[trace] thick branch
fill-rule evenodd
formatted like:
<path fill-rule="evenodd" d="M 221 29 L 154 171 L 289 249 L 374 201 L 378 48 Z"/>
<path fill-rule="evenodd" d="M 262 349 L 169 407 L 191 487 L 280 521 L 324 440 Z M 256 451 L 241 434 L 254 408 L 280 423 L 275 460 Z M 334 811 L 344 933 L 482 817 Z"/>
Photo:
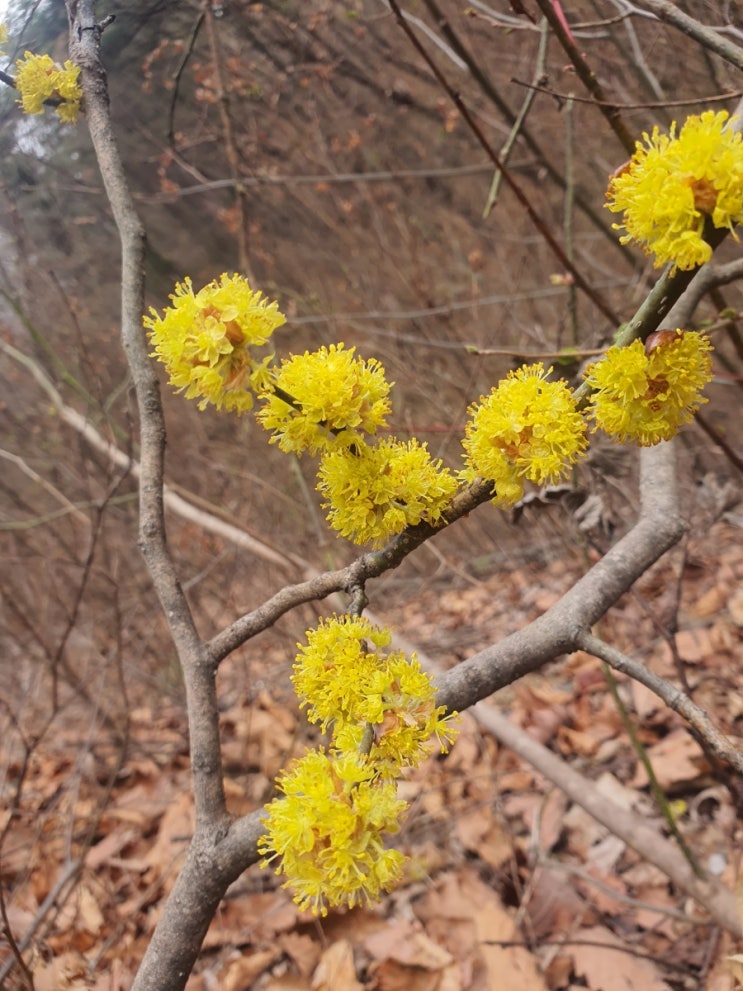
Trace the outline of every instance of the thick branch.
<path fill-rule="evenodd" d="M 70 56 L 80 67 L 88 126 L 102 177 L 120 237 L 122 252 L 121 338 L 135 385 L 140 419 L 141 469 L 139 483 L 140 505 L 140 545 L 179 654 L 186 687 L 197 824 L 203 822 L 213 827 L 225 816 L 214 672 L 204 663 L 203 649 L 166 544 L 163 502 L 165 428 L 157 378 L 148 351 L 141 321 L 144 310 L 144 260 L 145 232 L 134 205 L 111 124 L 106 75 L 100 59 L 100 28 L 95 19 L 94 0 L 68 0 Z"/>
<path fill-rule="evenodd" d="M 451 710 L 463 710 L 559 655 L 575 650 L 584 631 L 591 628 L 649 567 L 679 539 L 685 529 L 679 511 L 676 483 L 674 449 L 671 443 L 641 451 L 641 507 L 639 522 L 551 608 L 526 628 L 479 652 L 441 678 L 439 684 L 439 702 Z"/>
<path fill-rule="evenodd" d="M 641 515 L 638 524 L 553 607 L 538 620 L 499 644 L 480 652 L 439 679 L 439 701 L 450 709 L 464 709 L 562 653 L 576 649 L 580 637 L 684 532 L 678 511 L 673 446 L 666 444 L 641 452 Z M 204 929 L 199 922 L 200 891 L 179 878 L 178 899 L 169 898 L 133 991 L 160 991 L 165 986 L 157 983 L 153 975 L 180 971 L 186 946 L 180 939 L 182 917 L 192 918 L 193 943 L 188 960 L 195 961 Z M 233 822 L 225 835 L 204 851 L 203 870 L 210 861 L 225 890 L 230 881 L 258 859 L 256 844 L 262 831 L 260 810 Z M 265 621 L 264 609 L 273 612 L 287 611 L 289 600 L 308 601 L 312 581 L 287 590 L 285 600 L 280 593 L 254 614 L 244 617 L 210 643 L 213 661 L 231 648 L 230 640 L 244 638 L 248 625 Z M 355 568 L 369 569 L 376 555 L 366 555 L 348 569 L 319 577 L 321 582 L 328 583 L 327 593 L 341 586 L 342 577 Z M 379 567 L 387 556 L 402 553 L 412 538 L 408 532 L 379 554 Z M 488 498 L 488 486 L 482 485 L 481 500 Z M 180 981 L 167 985 L 177 991 L 184 985 Z M 197 877 L 197 863 L 191 867 L 192 877 Z"/>

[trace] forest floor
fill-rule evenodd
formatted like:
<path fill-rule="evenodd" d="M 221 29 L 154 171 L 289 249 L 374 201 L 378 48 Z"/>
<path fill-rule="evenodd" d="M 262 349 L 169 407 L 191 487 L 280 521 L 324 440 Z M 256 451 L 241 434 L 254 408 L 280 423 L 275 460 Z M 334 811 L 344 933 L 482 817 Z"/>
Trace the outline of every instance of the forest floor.
<path fill-rule="evenodd" d="M 433 757 L 401 786 L 411 810 L 396 841 L 409 857 L 403 884 L 378 905 L 316 917 L 299 911 L 272 872 L 254 866 L 233 885 L 209 931 L 190 991 L 574 991 L 728 991 L 736 985 L 727 957 L 737 948 L 653 863 L 647 863 L 465 714 L 459 737 L 449 755 Z M 29 963 L 36 991 L 127 990 L 177 871 L 193 825 L 184 711 L 175 705 L 140 705 L 131 712 L 126 761 L 110 782 L 116 755 L 91 737 L 90 725 L 73 717 L 36 748 L 4 842 L 2 869 L 9 926 L 17 938 L 35 931 Z M 633 653 L 659 674 L 676 680 L 681 664 L 695 700 L 732 739 L 743 737 L 740 670 L 743 648 L 743 528 L 723 521 L 662 560 L 605 618 L 601 635 L 619 648 Z M 599 661 L 577 652 L 495 695 L 490 703 L 643 821 L 667 832 Z M 730 793 L 680 719 L 642 686 L 618 677 L 620 698 L 672 809 L 677 825 L 701 867 L 735 888 L 740 861 L 741 827 Z M 582 572 L 579 554 L 544 565 L 529 565 L 454 588 L 430 585 L 415 602 L 386 606 L 383 619 L 420 647 L 452 662 L 518 628 L 548 607 Z M 285 644 L 266 642 L 250 667 L 227 660 L 220 678 L 227 789 L 232 812 L 247 812 L 266 801 L 277 770 L 308 741 L 307 725 L 290 696 L 269 691 L 292 664 Z M 677 611 L 676 659 L 656 623 Z M 27 988 L 16 967 L 3 988 Z M 6 753 L 1 761 L 13 780 L 14 764 Z M 246 697 L 246 672 L 258 688 Z"/>

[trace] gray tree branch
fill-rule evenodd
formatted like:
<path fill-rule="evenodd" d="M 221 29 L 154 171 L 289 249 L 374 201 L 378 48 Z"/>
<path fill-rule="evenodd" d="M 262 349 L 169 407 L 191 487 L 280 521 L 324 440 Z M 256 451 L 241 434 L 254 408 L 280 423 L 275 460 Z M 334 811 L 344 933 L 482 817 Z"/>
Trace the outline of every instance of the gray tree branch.
<path fill-rule="evenodd" d="M 213 672 L 205 660 L 202 646 L 167 546 L 163 501 L 165 430 L 159 386 L 142 327 L 144 304 L 144 258 L 145 232 L 133 202 L 110 119 L 106 73 L 99 58 L 101 29 L 96 21 L 94 0 L 67 0 L 70 56 L 80 66 L 86 118 L 98 164 L 120 237 L 121 247 L 121 338 L 135 385 L 140 421 L 140 519 L 139 544 L 168 623 L 182 665 L 188 703 L 189 729 L 197 824 L 212 827 L 226 816 L 221 766 L 216 698 Z"/>

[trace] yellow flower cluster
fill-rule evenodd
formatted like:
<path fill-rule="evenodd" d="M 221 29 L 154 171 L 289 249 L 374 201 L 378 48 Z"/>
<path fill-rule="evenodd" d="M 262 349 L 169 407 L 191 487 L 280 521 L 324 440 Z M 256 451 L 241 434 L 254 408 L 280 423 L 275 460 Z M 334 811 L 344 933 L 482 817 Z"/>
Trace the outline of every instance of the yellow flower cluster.
<path fill-rule="evenodd" d="M 0 23 L 0 46 L 7 42 L 9 36 L 8 33 L 8 27 L 4 24 Z"/>
<path fill-rule="evenodd" d="M 413 655 L 409 660 L 401 651 L 384 651 L 391 641 L 391 633 L 358 616 L 332 617 L 307 633 L 308 645 L 300 646 L 294 667 L 293 683 L 311 721 L 332 729 L 331 750 L 309 751 L 277 780 L 282 795 L 267 806 L 266 831 L 258 843 L 264 866 L 279 857 L 276 873 L 284 873 L 298 906 L 326 915 L 328 906 L 351 905 L 376 899 L 383 890 L 389 890 L 400 877 L 404 856 L 384 847 L 383 834 L 396 832 L 407 803 L 396 798 L 395 780 L 405 767 L 418 765 L 429 751 L 428 739 L 435 736 L 443 753 L 456 734 L 442 708 L 436 706 L 434 686 Z"/>
<path fill-rule="evenodd" d="M 373 766 L 356 753 L 326 753 L 321 750 L 308 752 L 282 775 L 277 784 L 284 795 L 267 806 L 265 821 L 267 832 L 259 841 L 258 850 L 264 857 L 262 867 L 279 858 L 276 873 L 284 873 L 288 879 L 283 886 L 293 888 L 295 901 L 302 910 L 311 909 L 316 914 L 326 915 L 329 906 L 371 903 L 400 879 L 404 857 L 401 852 L 383 847 L 383 833 L 396 833 L 406 802 L 397 799 L 395 782 L 379 782 Z"/>
<path fill-rule="evenodd" d="M 154 309 L 142 320 L 155 347 L 153 355 L 165 364 L 172 385 L 179 391 L 185 390 L 186 398 L 200 397 L 199 408 L 204 409 L 210 402 L 217 407 L 242 412 L 253 408 L 252 391 L 260 392 L 270 384 L 270 356 L 258 361 L 250 349 L 266 344 L 274 331 L 286 321 L 275 302 L 269 302 L 241 276 L 224 274 L 195 293 L 189 278 L 176 285 L 174 294 L 170 296 L 172 303 L 160 318 Z"/>
<path fill-rule="evenodd" d="M 731 229 L 743 220 L 743 141 L 740 134 L 729 125 L 727 112 L 707 111 L 700 115 L 688 117 L 677 136 L 673 123 L 669 135 L 661 134 L 656 126 L 650 136 L 644 133 L 645 144 L 637 143 L 634 157 L 610 181 L 607 206 L 611 211 L 623 213 L 622 223 L 614 225 L 616 229 L 626 229 L 621 242 L 637 242 L 648 253 L 654 256 L 656 268 L 670 261 L 679 269 L 690 270 L 708 261 L 712 250 L 703 237 L 705 222 L 709 217 L 714 227 Z"/>
<path fill-rule="evenodd" d="M 263 406 L 256 416 L 283 451 L 321 453 L 318 487 L 327 500 L 328 520 L 333 528 L 353 541 L 381 546 L 387 539 L 420 522 L 438 523 L 457 486 L 457 480 L 415 440 L 405 443 L 389 438 L 374 446 L 367 442 L 385 424 L 390 409 L 389 390 L 383 367 L 376 359 L 363 360 L 341 343 L 288 358 L 275 369 L 272 356 L 255 359 L 252 349 L 266 343 L 274 330 L 286 321 L 275 303 L 268 303 L 238 275 L 223 275 L 196 293 L 189 278 L 176 285 L 171 304 L 160 317 L 154 309 L 143 321 L 155 348 L 152 354 L 166 365 L 171 384 L 189 398 L 198 398 L 202 410 L 208 404 L 240 412 L 253 408 L 253 392 L 259 393 Z"/>
<path fill-rule="evenodd" d="M 585 378 L 594 391 L 591 400 L 591 411 L 597 427 L 623 442 L 634 442 L 642 446 L 651 446 L 674 436 L 682 424 L 690 421 L 700 405 L 708 401 L 699 393 L 712 378 L 710 352 L 712 348 L 708 338 L 698 332 L 662 331 L 648 349 L 638 339 L 625 348 L 611 347 L 601 361 L 589 367 Z"/>
<path fill-rule="evenodd" d="M 283 451 L 300 453 L 306 450 L 311 454 L 339 447 L 347 447 L 363 441 L 363 434 L 375 434 L 378 428 L 385 425 L 390 406 L 388 397 L 390 386 L 386 380 L 383 366 L 375 359 L 365 360 L 355 357 L 355 348 L 345 349 L 342 342 L 311 354 L 297 355 L 283 361 L 272 383 L 296 402 L 294 406 L 281 397 L 281 392 L 270 391 L 262 397 L 265 404 L 257 418 L 266 429 L 274 432 L 272 439 Z"/>
<path fill-rule="evenodd" d="M 368 755 L 375 763 L 379 776 L 397 776 L 403 766 L 416 766 L 428 752 L 428 740 L 435 735 L 443 750 L 451 735 L 442 707 L 435 707 L 435 687 L 414 656 L 409 660 L 402 651 L 383 652 L 392 639 L 389 631 L 373 626 L 364 618 L 346 617 L 324 621 L 307 635 L 308 644 L 300 647 L 294 667 L 293 684 L 310 721 L 320 723 L 324 732 L 332 724 L 334 742 L 342 750 L 359 750 L 367 724 L 375 728 Z"/>
<path fill-rule="evenodd" d="M 55 111 L 61 120 L 67 123 L 76 123 L 79 112 L 82 93 L 79 82 L 80 68 L 67 59 L 62 67 L 58 66 L 49 55 L 36 55 L 26 50 L 23 59 L 17 61 L 15 81 L 23 111 L 28 114 L 43 114 L 45 100 L 53 99 L 61 101 L 55 106 Z"/>
<path fill-rule="evenodd" d="M 420 522 L 438 523 L 457 488 L 456 480 L 440 461 L 432 458 L 426 446 L 415 439 L 405 442 L 391 438 L 382 441 L 374 447 L 360 443 L 349 449 L 334 450 L 323 455 L 318 474 L 318 489 L 325 498 L 330 525 L 338 532 L 358 544 L 370 543 L 380 547 L 387 539 Z"/>
<path fill-rule="evenodd" d="M 483 478 L 494 482 L 494 502 L 498 505 L 512 505 L 522 497 L 526 479 L 539 485 L 554 481 L 566 475 L 571 464 L 583 455 L 587 445 L 585 424 L 570 388 L 562 381 L 548 381 L 542 363 L 511 371 L 503 381 L 469 410 L 471 417 L 467 424 L 463 444 L 466 454 L 466 466 L 461 475 L 467 481 Z"/>

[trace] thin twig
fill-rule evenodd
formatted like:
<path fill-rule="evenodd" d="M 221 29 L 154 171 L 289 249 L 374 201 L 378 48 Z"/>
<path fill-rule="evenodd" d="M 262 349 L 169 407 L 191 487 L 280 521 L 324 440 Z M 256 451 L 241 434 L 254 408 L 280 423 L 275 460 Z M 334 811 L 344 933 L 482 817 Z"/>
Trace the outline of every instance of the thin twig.
<path fill-rule="evenodd" d="M 0 884 L 0 916 L 2 919 L 2 931 L 9 946 L 11 951 L 11 958 L 16 964 L 21 974 L 22 982 L 27 991 L 35 991 L 34 985 L 33 976 L 24 958 L 13 933 L 8 915 L 2 882 Z"/>
<path fill-rule="evenodd" d="M 574 102 L 619 110 L 662 109 L 720 102 L 735 99 L 740 99 L 743 95 L 743 91 L 739 90 L 730 91 L 720 94 L 707 95 L 684 99 L 655 101 L 641 101 L 629 103 L 622 103 L 615 101 L 602 101 L 592 97 L 583 97 L 558 91 L 543 83 L 530 83 L 512 76 L 510 81 L 514 84 L 543 94 L 561 102 L 565 101 L 570 97 Z"/>
<path fill-rule="evenodd" d="M 538 85 L 527 93 L 516 118 L 511 127 L 506 141 L 500 151 L 500 156 L 503 162 L 507 163 L 517 139 L 522 132 L 524 123 L 535 98 Z M 541 21 L 539 43 L 533 77 L 536 84 L 544 77 L 548 37 L 548 24 L 545 18 Z M 502 176 L 502 172 L 496 169 L 482 214 L 482 219 L 487 219 L 497 199 Z"/>
<path fill-rule="evenodd" d="M 641 741 L 636 728 L 619 693 L 618 686 L 610 666 L 602 660 L 602 669 L 609 691 L 634 751 L 647 775 L 650 791 L 666 824 L 691 868 L 698 877 L 703 878 L 704 873 L 679 828 L 666 796 L 659 782 L 646 748 Z"/>
<path fill-rule="evenodd" d="M 581 632 L 577 638 L 577 646 L 589 653 L 603 660 L 615 670 L 625 674 L 644 685 L 660 698 L 672 709 L 684 717 L 689 723 L 707 742 L 711 751 L 719 760 L 735 769 L 738 773 L 743 774 L 743 753 L 734 746 L 714 725 L 705 712 L 690 699 L 686 694 L 670 682 L 651 671 L 642 664 L 602 641 L 589 632 Z"/>
<path fill-rule="evenodd" d="M 32 920 L 23 935 L 17 942 L 19 950 L 23 952 L 27 949 L 45 918 L 57 905 L 67 897 L 65 890 L 69 884 L 73 888 L 83 867 L 83 862 L 80 858 L 66 862 L 63 866 L 59 876 L 37 910 Z M 15 958 L 10 957 L 0 965 L 0 988 L 16 962 Z"/>
<path fill-rule="evenodd" d="M 570 59 L 578 76 L 588 91 L 594 98 L 600 110 L 622 145 L 630 156 L 634 151 L 636 141 L 623 121 L 618 107 L 608 100 L 596 75 L 590 67 L 558 14 L 553 0 L 535 0 L 543 15 L 548 21 L 558 41 Z"/>
<path fill-rule="evenodd" d="M 566 182 L 564 200 L 564 236 L 566 253 L 571 262 L 575 263 L 574 236 L 575 205 L 574 118 L 574 103 L 571 95 L 565 105 L 565 168 Z M 579 340 L 578 313 L 578 305 L 576 288 L 572 280 L 567 286 L 568 302 L 568 311 L 570 326 L 570 342 L 573 347 L 577 347 Z"/>
<path fill-rule="evenodd" d="M 421 43 L 403 16 L 397 0 L 387 0 L 398 22 L 416 50 L 428 65 L 437 80 L 454 104 L 462 117 L 496 168 L 503 173 L 504 180 L 526 212 L 532 222 L 566 271 L 570 272 L 577 286 L 587 295 L 614 326 L 618 325 L 620 320 L 598 292 L 586 282 L 582 275 L 566 256 L 565 252 L 521 188 L 504 165 L 460 96 L 453 88 Z"/>
<path fill-rule="evenodd" d="M 679 5 L 669 0 L 640 0 L 639 7 L 649 10 L 661 20 L 667 22 L 698 43 L 716 54 L 739 69 L 743 70 L 743 49 L 729 41 L 716 31 L 700 22 L 683 11 Z"/>
<path fill-rule="evenodd" d="M 703 414 L 697 412 L 695 416 L 695 421 L 703 432 L 709 437 L 712 442 L 722 450 L 731 464 L 739 473 L 743 474 L 743 458 L 736 453 L 724 437 L 706 418 Z"/>
<path fill-rule="evenodd" d="M 169 144 L 174 144 L 174 129 L 175 111 L 180 89 L 180 83 L 187 64 L 192 55 L 199 31 L 204 20 L 205 14 L 203 6 L 197 16 L 188 40 L 185 45 L 182 57 L 172 77 L 172 87 L 168 115 L 168 123 L 167 136 Z"/>
<path fill-rule="evenodd" d="M 513 127 L 516 122 L 517 117 L 485 72 L 479 60 L 472 55 L 452 27 L 450 22 L 433 0 L 426 0 L 426 4 L 443 35 L 456 54 L 464 63 L 471 76 L 487 99 L 493 104 L 508 124 Z M 609 226 L 603 218 L 585 198 L 580 194 L 575 197 L 577 205 L 596 228 L 625 259 L 632 263 L 632 252 L 614 236 Z M 521 138 L 546 172 L 548 176 L 559 188 L 564 189 L 565 183 L 564 178 L 551 162 L 550 156 L 545 154 L 528 128 L 523 123 L 520 128 Z M 407 17 L 407 13 L 403 10 L 403 17 Z M 535 23 L 534 30 L 540 30 Z M 512 19 L 518 24 L 518 19 Z"/>
<path fill-rule="evenodd" d="M 202 510 L 192 503 L 198 502 L 198 497 L 189 493 L 182 487 L 165 485 L 163 493 L 164 503 L 168 510 L 185 519 L 195 523 L 207 531 L 225 538 L 235 545 L 287 571 L 303 568 L 308 563 L 290 552 L 281 553 L 239 527 L 209 511 Z M 65 403 L 61 395 L 39 365 L 30 357 L 4 341 L 0 340 L 0 349 L 28 370 L 50 399 L 61 420 L 76 430 L 83 440 L 108 458 L 110 462 L 123 470 L 128 471 L 136 478 L 141 477 L 141 464 L 99 433 L 86 417 Z"/>
<path fill-rule="evenodd" d="M 223 56 L 214 13 L 209 0 L 204 1 L 205 19 L 213 70 L 216 83 L 216 95 L 222 131 L 222 141 L 234 186 L 234 205 L 237 214 L 235 224 L 240 271 L 252 282 L 252 277 L 247 238 L 248 206 L 246 189 L 241 181 L 240 170 L 240 162 L 230 108 L 230 98 L 222 66 Z"/>
<path fill-rule="evenodd" d="M 681 921 L 705 925 L 707 921 L 691 918 L 687 913 L 663 905 L 645 901 L 623 893 L 577 865 L 572 863 L 557 860 L 547 855 L 540 855 L 537 862 L 538 867 L 547 871 L 557 871 L 576 877 L 588 885 L 594 886 L 610 898 L 620 903 L 640 911 L 645 911 Z"/>

